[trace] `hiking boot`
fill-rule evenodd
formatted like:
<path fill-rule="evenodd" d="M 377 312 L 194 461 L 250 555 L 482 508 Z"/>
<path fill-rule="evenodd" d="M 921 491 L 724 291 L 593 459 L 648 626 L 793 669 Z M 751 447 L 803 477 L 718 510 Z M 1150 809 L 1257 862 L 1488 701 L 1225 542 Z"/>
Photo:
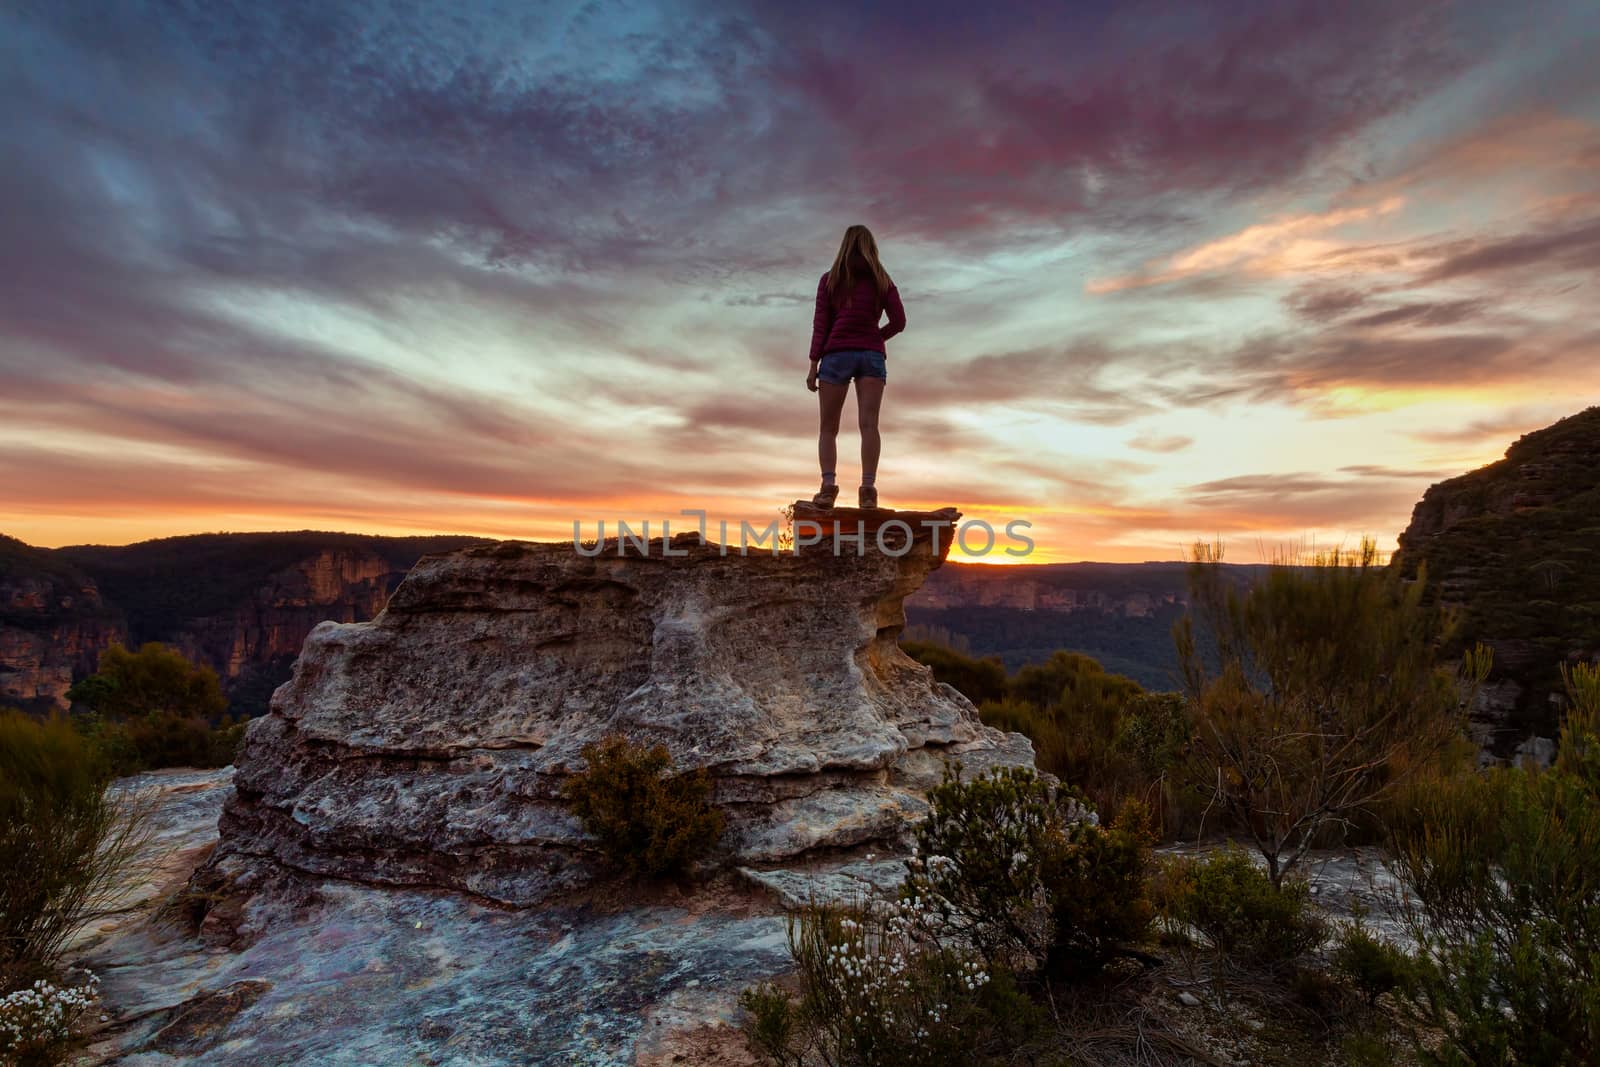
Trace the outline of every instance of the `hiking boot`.
<path fill-rule="evenodd" d="M 812 499 L 813 506 L 825 509 L 831 509 L 834 505 L 839 492 L 839 487 L 835 484 L 822 486 Z"/>
<path fill-rule="evenodd" d="M 861 486 L 858 491 L 858 504 L 860 509 L 878 509 L 878 498 L 876 486 Z"/>

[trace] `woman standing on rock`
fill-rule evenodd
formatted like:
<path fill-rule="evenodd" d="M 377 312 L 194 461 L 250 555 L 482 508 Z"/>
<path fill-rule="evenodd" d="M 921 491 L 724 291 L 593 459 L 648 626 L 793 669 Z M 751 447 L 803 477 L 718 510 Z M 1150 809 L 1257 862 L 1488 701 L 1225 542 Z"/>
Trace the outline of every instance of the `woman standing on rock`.
<path fill-rule="evenodd" d="M 876 471 L 880 450 L 878 419 L 886 378 L 886 340 L 905 329 L 906 317 L 897 289 L 879 261 L 876 243 L 866 225 L 852 225 L 846 230 L 832 268 L 821 277 L 817 291 L 807 387 L 819 395 L 820 426 L 818 450 L 822 484 L 812 504 L 830 509 L 838 497 L 836 436 L 850 381 L 855 380 L 861 445 L 862 479 L 859 494 L 860 508 L 877 508 Z M 887 311 L 888 323 L 879 326 L 879 318 Z"/>

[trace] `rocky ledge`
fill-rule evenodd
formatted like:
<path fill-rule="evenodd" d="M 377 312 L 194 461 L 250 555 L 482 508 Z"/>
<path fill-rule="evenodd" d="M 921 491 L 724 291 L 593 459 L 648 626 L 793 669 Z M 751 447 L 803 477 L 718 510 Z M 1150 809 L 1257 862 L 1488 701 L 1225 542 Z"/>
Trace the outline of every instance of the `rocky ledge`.
<path fill-rule="evenodd" d="M 944 561 L 949 539 L 931 533 L 960 516 L 946 508 L 934 513 L 875 512 L 874 524 L 900 517 L 916 534 L 907 547 L 824 540 L 797 551 L 741 550 L 682 534 L 671 541 L 484 545 L 421 559 L 372 622 L 317 625 L 267 714 L 249 725 L 209 874 L 233 877 L 263 865 L 374 884 L 455 889 L 505 904 L 530 906 L 586 884 L 602 870 L 590 841 L 559 799 L 563 781 L 582 766 L 581 748 L 611 732 L 668 747 L 680 768 L 706 768 L 729 821 L 715 858 L 759 877 L 902 843 L 948 757 L 971 769 L 1034 761 L 1027 739 L 983 726 L 970 702 L 898 650 L 904 600 Z"/>

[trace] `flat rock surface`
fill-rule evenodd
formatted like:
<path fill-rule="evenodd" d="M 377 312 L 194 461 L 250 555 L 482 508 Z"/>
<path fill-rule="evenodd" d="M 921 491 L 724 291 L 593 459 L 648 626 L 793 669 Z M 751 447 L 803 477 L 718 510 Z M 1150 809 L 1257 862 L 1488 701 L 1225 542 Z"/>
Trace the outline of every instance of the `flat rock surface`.
<path fill-rule="evenodd" d="M 721 1063 L 748 1063 L 732 1021 L 737 990 L 789 967 L 785 923 L 773 900 L 725 892 L 610 911 L 576 908 L 533 910 L 495 907 L 459 894 L 322 882 L 292 909 L 266 917 L 263 935 L 239 951 L 209 946 L 183 929 L 151 919 L 157 904 L 182 885 L 185 868 L 159 886 L 139 880 L 140 902 L 101 926 L 80 947 L 76 960 L 98 973 L 109 1021 L 91 1049 L 94 1061 L 138 1065 L 363 1065 L 409 1063 L 482 1067 L 538 1064 L 615 1065 L 667 1063 L 686 1048 Z M 216 816 L 233 775 L 226 771 L 150 774 L 128 784 L 157 799 L 153 848 L 170 849 L 168 867 L 216 842 Z M 251 906 L 272 909 L 272 902 L 260 897 Z"/>

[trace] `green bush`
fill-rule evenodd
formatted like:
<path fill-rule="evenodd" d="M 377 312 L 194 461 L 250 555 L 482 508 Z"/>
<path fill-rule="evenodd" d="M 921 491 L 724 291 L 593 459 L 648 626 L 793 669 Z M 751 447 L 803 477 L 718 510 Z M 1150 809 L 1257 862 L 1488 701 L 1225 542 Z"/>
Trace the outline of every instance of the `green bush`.
<path fill-rule="evenodd" d="M 1309 903 L 1309 887 L 1303 880 L 1288 878 L 1279 885 L 1242 849 L 1232 844 L 1201 857 L 1171 858 L 1164 863 L 1155 884 L 1156 902 L 1167 925 L 1196 929 L 1218 951 L 1243 963 L 1269 967 L 1293 961 L 1321 945 L 1326 935 L 1326 925 Z"/>
<path fill-rule="evenodd" d="M 801 1031 L 804 1025 L 796 998 L 775 983 L 763 982 L 742 991 L 738 1003 L 745 1014 L 744 1030 L 752 1048 L 757 1054 L 783 1067 L 804 1064 Z"/>
<path fill-rule="evenodd" d="M 133 719 L 162 712 L 185 718 L 211 719 L 222 714 L 228 707 L 216 673 L 208 667 L 194 665 L 178 651 L 156 642 L 147 642 L 136 653 L 114 644 L 101 653 L 97 672 L 73 686 L 68 695 L 73 702 L 83 704 L 104 715 L 120 719 Z"/>
<path fill-rule="evenodd" d="M 221 767 L 231 763 L 243 732 L 245 722 L 225 716 L 226 701 L 214 670 L 193 664 L 171 648 L 152 641 L 133 653 L 115 644 L 102 654 L 98 672 L 74 685 L 68 694 L 75 704 L 89 711 L 77 715 L 78 728 L 100 747 L 113 773 L 119 776 L 166 767 Z"/>
<path fill-rule="evenodd" d="M 1600 780 L 1585 773 L 1587 753 L 1560 752 L 1554 769 L 1501 768 L 1440 782 L 1417 796 L 1409 818 L 1395 827 L 1394 866 L 1407 891 L 1408 923 L 1419 945 L 1412 986 L 1398 995 L 1422 1062 L 1442 1064 L 1600 1063 L 1600 854 Z M 1563 731 L 1563 744 L 1585 744 L 1581 728 Z"/>
<path fill-rule="evenodd" d="M 0 712 L 0 988 L 1 992 L 50 973 L 71 933 L 114 903 L 128 869 L 142 843 L 145 809 L 137 799 L 119 798 L 108 791 L 109 772 L 98 751 L 59 716 L 42 722 L 13 711 Z"/>
<path fill-rule="evenodd" d="M 1593 782 L 1600 782 L 1600 664 L 1581 663 L 1569 668 L 1563 664 L 1561 671 L 1570 704 L 1563 721 L 1558 751 L 1559 770 Z"/>
<path fill-rule="evenodd" d="M 1340 929 L 1330 960 L 1332 971 L 1363 995 L 1369 1006 L 1374 1006 L 1382 995 L 1408 987 L 1412 971 L 1412 959 L 1406 952 L 1371 933 L 1358 922 L 1350 922 Z"/>
<path fill-rule="evenodd" d="M 1003 969 L 991 969 L 941 925 L 939 917 L 908 898 L 897 902 L 869 899 L 847 906 L 807 906 L 789 919 L 789 940 L 802 992 L 794 996 L 771 984 L 754 987 L 741 998 L 750 1045 L 769 1061 L 786 1066 L 817 1062 L 838 1067 L 942 1067 L 951 1064 L 1014 1063 L 1011 1054 L 1031 1042 L 1044 1025 L 1045 1015 Z"/>
<path fill-rule="evenodd" d="M 120 721 L 92 713 L 75 719 L 78 729 L 99 747 L 113 774 L 120 777 L 156 769 L 174 767 L 211 768 L 227 766 L 232 763 L 247 723 L 226 716 L 216 725 L 200 719 L 182 717 L 167 713 L 153 713 L 132 720 Z"/>
<path fill-rule="evenodd" d="M 606 856 L 630 877 L 655 878 L 681 874 L 714 845 L 724 828 L 724 815 L 710 804 L 710 780 L 705 770 L 673 775 L 671 757 L 663 745 L 648 749 L 614 735 L 581 750 L 588 767 L 567 781 L 563 795 Z"/>
<path fill-rule="evenodd" d="M 1002 768 L 963 782 L 952 772 L 929 793 L 930 814 L 916 832 L 916 853 L 903 891 L 907 899 L 931 910 L 946 929 L 973 945 L 992 969 L 1002 967 L 1024 972 L 1043 967 L 1056 974 L 1095 970 L 1122 947 L 1143 937 L 1153 914 L 1144 890 L 1150 845 L 1143 822 L 1147 815 L 1135 806 L 1110 828 L 1100 826 L 1091 807 L 1024 768 Z"/>

